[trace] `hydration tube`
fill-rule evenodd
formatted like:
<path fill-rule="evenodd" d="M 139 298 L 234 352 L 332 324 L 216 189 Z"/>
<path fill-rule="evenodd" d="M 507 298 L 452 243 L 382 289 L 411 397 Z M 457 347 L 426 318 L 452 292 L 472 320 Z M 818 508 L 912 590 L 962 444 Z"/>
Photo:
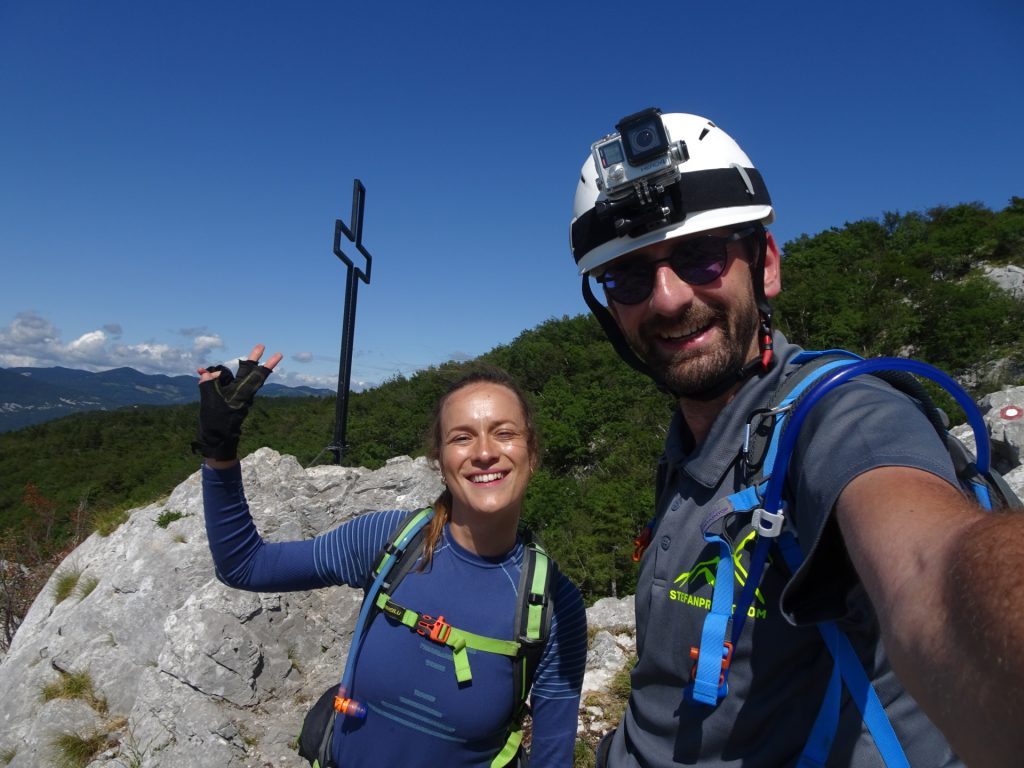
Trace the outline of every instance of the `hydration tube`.
<path fill-rule="evenodd" d="M 367 617 L 375 604 L 375 597 L 379 592 L 387 576 L 399 558 L 392 554 L 389 562 L 381 568 L 372 583 L 363 602 L 353 633 L 353 637 L 334 707 L 341 715 L 366 718 L 366 706 L 350 696 L 357 657 L 362 644 Z M 408 525 L 404 535 L 395 544 L 395 549 L 404 552 L 410 541 L 433 515 L 433 511 L 420 525 Z"/>
<path fill-rule="evenodd" d="M 953 396 L 964 411 L 975 436 L 976 448 L 976 465 L 982 474 L 989 472 L 991 458 L 986 426 L 983 418 L 975 403 L 957 382 L 941 370 L 920 361 L 900 358 L 884 357 L 865 360 L 847 366 L 828 376 L 814 386 L 799 403 L 797 407 L 789 416 L 789 424 L 782 434 L 775 463 L 765 491 L 764 509 L 771 513 L 782 514 L 782 489 L 788 468 L 789 458 L 793 451 L 803 421 L 812 408 L 832 389 L 855 376 L 888 370 L 901 370 L 930 379 L 941 385 Z"/>

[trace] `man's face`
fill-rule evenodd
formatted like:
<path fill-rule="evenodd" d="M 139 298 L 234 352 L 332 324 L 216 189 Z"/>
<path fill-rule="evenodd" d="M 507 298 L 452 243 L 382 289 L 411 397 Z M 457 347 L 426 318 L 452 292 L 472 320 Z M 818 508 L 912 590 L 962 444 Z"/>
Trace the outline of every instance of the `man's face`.
<path fill-rule="evenodd" d="M 609 308 L 628 342 L 641 359 L 679 396 L 694 396 L 711 389 L 758 355 L 759 316 L 753 292 L 751 262 L 756 250 L 756 239 L 749 238 L 726 245 L 728 258 L 721 274 L 706 284 L 692 285 L 679 278 L 667 261 L 656 265 L 651 293 L 637 304 L 621 304 L 609 298 Z M 666 241 L 627 254 L 613 263 L 638 260 L 650 263 L 667 258 L 682 242 L 706 236 L 729 236 L 733 230 L 721 229 Z M 765 274 L 765 294 L 770 299 L 778 293 L 778 254 L 770 235 Z"/>

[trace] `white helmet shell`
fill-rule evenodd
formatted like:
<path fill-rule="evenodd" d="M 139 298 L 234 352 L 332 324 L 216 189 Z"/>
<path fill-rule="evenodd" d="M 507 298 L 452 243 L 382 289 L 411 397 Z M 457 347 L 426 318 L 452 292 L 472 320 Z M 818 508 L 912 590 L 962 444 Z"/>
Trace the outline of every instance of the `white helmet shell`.
<path fill-rule="evenodd" d="M 682 209 L 640 232 L 618 234 L 609 223 L 595 226 L 595 205 L 609 199 L 599 183 L 600 176 L 593 151 L 583 164 L 574 200 L 573 219 L 570 229 L 570 245 L 581 275 L 591 272 L 627 253 L 665 240 L 723 227 L 756 221 L 766 225 L 774 221 L 774 213 L 767 190 L 749 158 L 733 139 L 708 119 L 691 114 L 671 113 L 660 115 L 669 143 L 685 142 L 687 158 L 676 165 L 680 175 L 677 185 L 683 202 Z"/>

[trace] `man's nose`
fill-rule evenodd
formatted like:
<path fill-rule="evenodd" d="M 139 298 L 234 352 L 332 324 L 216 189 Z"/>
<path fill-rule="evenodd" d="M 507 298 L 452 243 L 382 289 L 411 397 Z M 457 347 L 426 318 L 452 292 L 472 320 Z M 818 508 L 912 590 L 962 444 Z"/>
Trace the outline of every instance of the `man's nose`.
<path fill-rule="evenodd" d="M 692 302 L 694 295 L 693 287 L 679 277 L 667 263 L 662 263 L 657 266 L 654 278 L 654 284 L 649 301 L 652 310 L 659 314 L 668 315 L 677 314 L 680 308 L 687 306 Z"/>

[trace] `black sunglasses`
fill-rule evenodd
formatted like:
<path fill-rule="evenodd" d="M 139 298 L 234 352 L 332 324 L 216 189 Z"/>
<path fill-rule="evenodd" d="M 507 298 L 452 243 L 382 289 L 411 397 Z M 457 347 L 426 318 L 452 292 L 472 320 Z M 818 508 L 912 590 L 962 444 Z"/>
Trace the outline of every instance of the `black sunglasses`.
<path fill-rule="evenodd" d="M 641 302 L 648 297 L 653 289 L 657 269 L 660 264 L 667 262 L 679 279 L 691 285 L 702 285 L 710 283 L 722 274 L 728 260 L 728 244 L 742 240 L 762 230 L 760 225 L 752 225 L 726 236 L 706 236 L 680 241 L 666 258 L 653 261 L 645 261 L 639 258 L 625 260 L 621 263 L 609 266 L 596 280 L 601 283 L 609 298 L 619 304 L 633 305 Z"/>

